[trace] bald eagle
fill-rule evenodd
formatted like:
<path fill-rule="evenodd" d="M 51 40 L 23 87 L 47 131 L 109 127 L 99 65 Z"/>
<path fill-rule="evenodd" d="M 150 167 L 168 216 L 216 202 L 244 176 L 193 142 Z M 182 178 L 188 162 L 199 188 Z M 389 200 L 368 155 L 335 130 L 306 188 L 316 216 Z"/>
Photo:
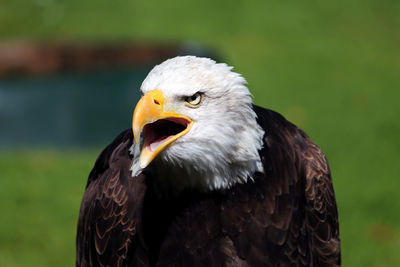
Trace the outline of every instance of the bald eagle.
<path fill-rule="evenodd" d="M 123 132 L 103 150 L 90 173 L 81 206 L 77 232 L 76 266 L 340 266 L 340 245 L 337 208 L 328 163 L 323 153 L 304 132 L 276 112 L 253 105 L 245 79 L 225 64 L 216 62 L 210 59 L 191 56 L 170 59 L 153 68 L 143 82 L 141 88 L 143 96 L 137 104 L 133 115 L 132 128 Z"/>

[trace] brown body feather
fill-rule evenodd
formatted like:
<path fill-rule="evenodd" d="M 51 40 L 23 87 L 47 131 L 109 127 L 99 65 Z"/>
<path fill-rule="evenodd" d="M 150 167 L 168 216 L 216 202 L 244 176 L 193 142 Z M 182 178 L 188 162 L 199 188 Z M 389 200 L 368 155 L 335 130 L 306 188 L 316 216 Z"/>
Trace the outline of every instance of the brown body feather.
<path fill-rule="evenodd" d="M 237 184 L 230 189 L 206 193 L 187 191 L 174 198 L 161 198 L 153 191 L 157 178 L 144 173 L 136 177 L 131 177 L 130 168 L 132 159 L 128 151 L 133 141 L 131 130 L 124 131 L 101 153 L 90 175 L 83 199 L 79 218 L 77 238 L 77 266 L 340 266 L 340 245 L 337 209 L 328 164 L 322 151 L 298 128 L 273 111 L 254 106 L 260 124 L 265 131 L 264 146 L 260 153 L 264 167 L 264 173 L 256 173 L 253 181 L 242 184 Z"/>

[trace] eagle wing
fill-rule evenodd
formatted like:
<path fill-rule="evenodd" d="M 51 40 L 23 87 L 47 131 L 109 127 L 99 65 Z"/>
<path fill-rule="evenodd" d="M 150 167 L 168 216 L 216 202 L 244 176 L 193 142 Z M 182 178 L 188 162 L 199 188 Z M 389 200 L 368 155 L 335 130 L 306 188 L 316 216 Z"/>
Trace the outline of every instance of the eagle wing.
<path fill-rule="evenodd" d="M 77 245 L 76 266 L 125 266 L 134 260 L 139 261 L 141 257 L 129 252 L 135 251 L 135 254 L 140 254 L 140 245 L 137 236 L 138 219 L 143 197 L 144 187 L 144 175 L 132 178 L 130 170 L 132 160 L 128 150 L 132 144 L 132 132 L 128 130 L 119 135 L 100 155 L 91 171 L 83 198 L 80 213 L 77 232 Z"/>
<path fill-rule="evenodd" d="M 312 250 L 317 266 L 340 266 L 341 262 L 340 251 L 340 243 L 338 219 L 338 215 L 335 197 L 329 167 L 326 159 L 323 153 L 318 146 L 313 143 L 309 138 L 304 139 L 309 147 L 304 153 L 305 188 L 306 204 L 306 211 L 307 225 L 308 229 L 311 234 Z"/>

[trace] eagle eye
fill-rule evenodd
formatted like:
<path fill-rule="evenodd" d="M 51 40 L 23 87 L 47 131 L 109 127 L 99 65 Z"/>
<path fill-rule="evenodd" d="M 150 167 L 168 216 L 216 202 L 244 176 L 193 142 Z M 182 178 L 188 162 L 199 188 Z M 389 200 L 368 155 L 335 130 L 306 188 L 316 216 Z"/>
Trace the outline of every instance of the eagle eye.
<path fill-rule="evenodd" d="M 196 107 L 199 106 L 202 101 L 203 97 L 202 93 L 198 92 L 193 95 L 188 97 L 185 97 L 185 103 L 192 107 Z"/>

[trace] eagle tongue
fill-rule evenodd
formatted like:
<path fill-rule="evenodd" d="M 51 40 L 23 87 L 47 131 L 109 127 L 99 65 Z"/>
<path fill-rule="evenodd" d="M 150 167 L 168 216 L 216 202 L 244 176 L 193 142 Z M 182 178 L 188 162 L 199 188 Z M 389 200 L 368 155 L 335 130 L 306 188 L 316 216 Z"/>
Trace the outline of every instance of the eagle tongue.
<path fill-rule="evenodd" d="M 148 147 L 150 151 L 154 151 L 163 143 L 173 137 L 173 135 L 171 135 L 167 137 L 163 137 L 151 143 L 150 143 Z"/>

